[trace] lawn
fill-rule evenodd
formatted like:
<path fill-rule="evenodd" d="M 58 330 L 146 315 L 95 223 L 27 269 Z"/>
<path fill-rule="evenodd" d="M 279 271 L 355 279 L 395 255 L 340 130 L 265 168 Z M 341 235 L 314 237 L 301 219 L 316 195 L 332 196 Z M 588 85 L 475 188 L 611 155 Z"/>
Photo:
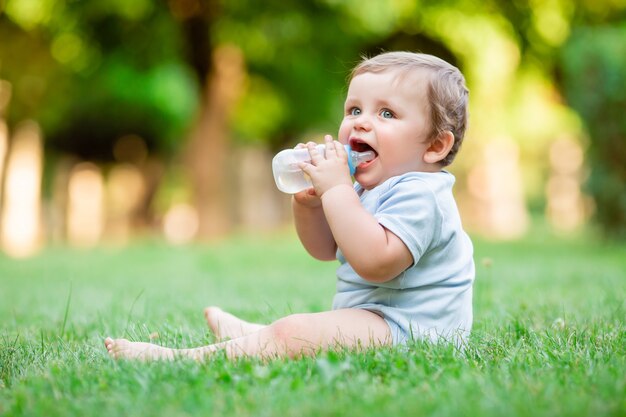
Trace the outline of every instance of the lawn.
<path fill-rule="evenodd" d="M 229 362 L 218 356 L 201 364 L 183 360 L 167 363 L 114 362 L 107 357 L 102 341 L 106 335 L 148 341 L 175 347 L 189 347 L 213 341 L 201 313 L 206 305 L 216 304 L 250 321 L 269 321 L 291 312 L 316 312 L 329 308 L 334 289 L 334 263 L 320 263 L 309 258 L 291 233 L 268 237 L 234 237 L 216 244 L 173 248 L 159 242 L 141 242 L 126 248 L 100 248 L 91 252 L 52 247 L 33 259 L 19 261 L 0 256 L 0 415 L 36 416 L 354 416 L 369 415 L 498 416 L 626 416 L 626 245 L 607 245 L 595 240 L 542 238 L 509 243 L 475 241 L 477 276 L 475 288 L 475 325 L 470 344 L 463 354 L 449 347 L 415 344 L 408 350 L 392 348 L 363 352 L 329 352 L 314 359 Z"/>

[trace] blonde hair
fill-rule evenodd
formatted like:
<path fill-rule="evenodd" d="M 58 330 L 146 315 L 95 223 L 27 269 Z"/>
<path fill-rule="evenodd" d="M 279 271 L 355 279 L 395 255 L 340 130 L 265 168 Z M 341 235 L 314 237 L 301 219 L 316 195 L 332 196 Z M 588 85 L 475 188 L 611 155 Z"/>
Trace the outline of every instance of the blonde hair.
<path fill-rule="evenodd" d="M 362 73 L 380 73 L 390 70 L 398 70 L 405 73 L 419 69 L 427 69 L 431 74 L 427 95 L 429 101 L 431 128 L 431 137 L 436 137 L 449 130 L 454 135 L 454 143 L 449 153 L 440 163 L 443 167 L 449 165 L 457 154 L 463 140 L 469 119 L 468 104 L 469 91 L 466 86 L 464 77 L 458 68 L 439 58 L 432 55 L 408 52 L 386 52 L 370 58 L 365 57 L 355 66 L 350 75 L 349 80 Z"/>

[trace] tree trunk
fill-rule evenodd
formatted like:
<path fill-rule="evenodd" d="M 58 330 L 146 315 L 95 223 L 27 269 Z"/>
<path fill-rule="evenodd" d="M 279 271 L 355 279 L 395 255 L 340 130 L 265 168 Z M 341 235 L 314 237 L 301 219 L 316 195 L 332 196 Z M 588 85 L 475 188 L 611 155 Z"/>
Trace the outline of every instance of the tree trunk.
<path fill-rule="evenodd" d="M 199 218 L 199 239 L 206 239 L 222 235 L 229 231 L 232 224 L 229 187 L 229 166 L 227 162 L 230 146 L 229 123 L 229 114 L 239 94 L 244 74 L 242 53 L 234 47 L 223 46 L 216 49 L 213 54 L 213 70 L 204 91 L 204 97 L 197 121 L 189 141 L 186 156 L 187 167 L 192 183 L 195 203 Z"/>
<path fill-rule="evenodd" d="M 223 46 L 214 47 L 211 40 L 211 27 L 218 14 L 218 3 L 214 0 L 190 0 L 184 1 L 170 0 L 169 5 L 173 16 L 180 21 L 186 41 L 188 62 L 194 70 L 202 88 L 202 99 L 196 122 L 191 131 L 184 154 L 184 158 L 189 178 L 192 184 L 194 204 L 198 212 L 199 227 L 198 238 L 209 239 L 226 233 L 231 227 L 231 210 L 229 206 L 228 167 L 226 160 L 229 150 L 229 113 L 238 96 L 244 75 L 243 56 L 239 50 L 233 47 Z"/>

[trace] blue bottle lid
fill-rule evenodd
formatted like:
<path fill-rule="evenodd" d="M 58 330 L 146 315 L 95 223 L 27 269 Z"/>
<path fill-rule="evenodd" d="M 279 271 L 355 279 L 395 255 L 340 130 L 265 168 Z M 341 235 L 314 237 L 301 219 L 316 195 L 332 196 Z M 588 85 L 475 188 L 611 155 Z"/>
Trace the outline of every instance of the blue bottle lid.
<path fill-rule="evenodd" d="M 356 166 L 354 166 L 354 162 L 352 157 L 351 154 L 352 151 L 350 145 L 344 145 L 345 148 L 348 155 L 348 164 L 351 177 L 356 171 Z"/>

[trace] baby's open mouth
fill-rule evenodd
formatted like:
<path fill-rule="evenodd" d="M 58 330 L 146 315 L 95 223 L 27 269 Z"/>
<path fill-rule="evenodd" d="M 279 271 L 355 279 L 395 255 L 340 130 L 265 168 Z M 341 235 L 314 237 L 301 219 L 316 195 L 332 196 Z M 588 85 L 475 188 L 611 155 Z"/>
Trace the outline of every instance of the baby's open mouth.
<path fill-rule="evenodd" d="M 372 151 L 376 156 L 378 155 L 375 149 L 374 150 L 371 146 L 364 142 L 357 139 L 358 140 L 350 140 L 350 145 L 351 149 L 357 152 L 361 152 Z"/>

